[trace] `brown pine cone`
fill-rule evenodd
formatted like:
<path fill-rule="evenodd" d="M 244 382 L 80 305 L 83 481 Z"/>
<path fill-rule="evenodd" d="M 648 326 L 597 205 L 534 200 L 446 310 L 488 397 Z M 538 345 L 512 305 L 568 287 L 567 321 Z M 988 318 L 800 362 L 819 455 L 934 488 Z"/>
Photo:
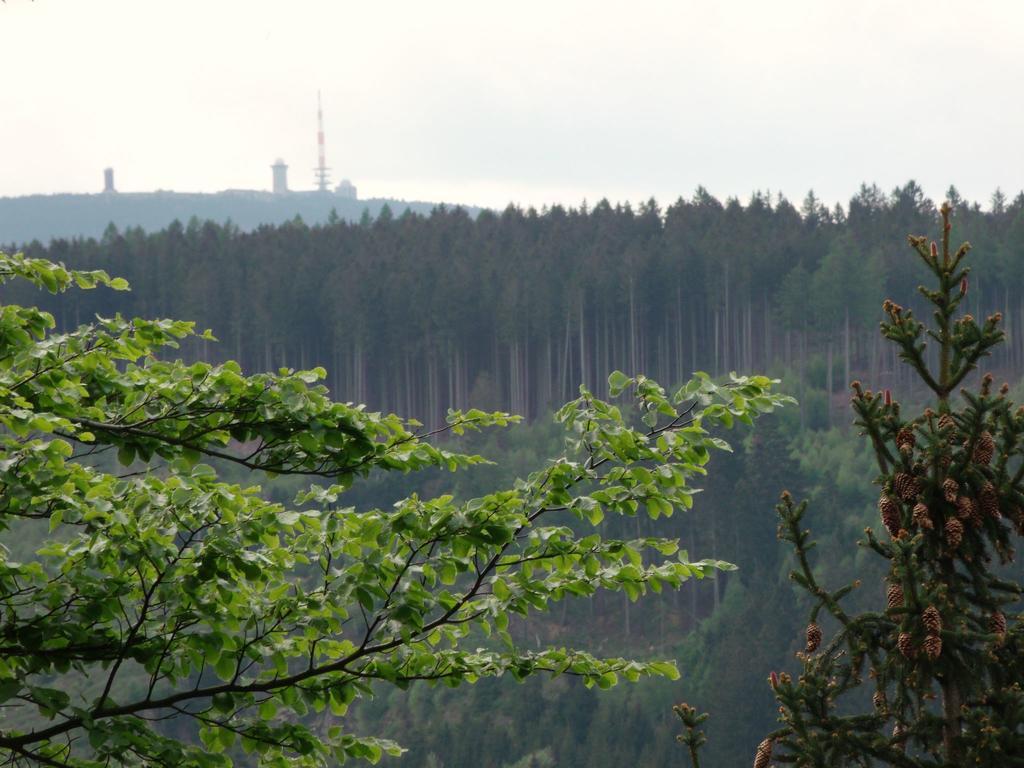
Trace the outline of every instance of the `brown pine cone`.
<path fill-rule="evenodd" d="M 978 528 L 983 524 L 984 516 L 980 505 L 977 500 L 972 498 L 970 501 L 969 518 L 973 527 Z"/>
<path fill-rule="evenodd" d="M 912 519 L 915 525 L 922 529 L 932 529 L 933 525 L 928 508 L 925 504 L 919 502 L 914 506 Z"/>
<path fill-rule="evenodd" d="M 887 707 L 887 699 L 884 691 L 877 690 L 873 695 L 872 699 L 874 707 L 879 710 L 884 712 Z"/>
<path fill-rule="evenodd" d="M 1005 635 L 1007 628 L 1006 616 L 1001 611 L 995 611 L 989 619 L 989 630 L 994 634 L 1001 635 L 999 636 Z"/>
<path fill-rule="evenodd" d="M 820 645 L 823 634 L 820 626 L 812 622 L 806 627 L 806 647 L 805 649 L 807 653 L 814 653 Z"/>
<path fill-rule="evenodd" d="M 933 606 L 929 606 L 922 612 L 922 623 L 929 635 L 938 635 L 942 628 L 942 622 L 940 612 Z"/>
<path fill-rule="evenodd" d="M 981 511 L 983 515 L 999 520 L 1002 516 L 1000 512 L 998 494 L 992 482 L 986 481 L 979 493 L 978 499 Z"/>
<path fill-rule="evenodd" d="M 923 642 L 922 647 L 929 660 L 934 661 L 941 655 L 942 649 L 942 642 L 941 637 L 934 635 L 929 635 Z"/>
<path fill-rule="evenodd" d="M 979 436 L 975 446 L 972 458 L 975 463 L 984 464 L 989 464 L 994 454 L 995 448 L 995 443 L 991 434 L 987 431 L 983 431 Z"/>
<path fill-rule="evenodd" d="M 892 736 L 895 743 L 896 748 L 902 751 L 905 751 L 906 743 L 905 727 L 900 723 L 896 723 L 893 728 Z"/>
<path fill-rule="evenodd" d="M 888 496 L 883 495 L 879 500 L 878 506 L 881 514 L 882 521 L 891 536 L 896 537 L 900 528 L 900 518 L 899 507 L 895 500 Z"/>
<path fill-rule="evenodd" d="M 940 431 L 955 430 L 955 421 L 950 413 L 945 413 L 938 419 L 938 427 Z"/>
<path fill-rule="evenodd" d="M 912 501 L 920 492 L 920 484 L 914 476 L 907 473 L 896 473 L 893 486 L 896 495 L 905 501 Z"/>
<path fill-rule="evenodd" d="M 954 518 L 950 518 L 945 524 L 944 529 L 946 541 L 951 549 L 956 549 L 960 545 L 964 530 L 962 523 Z"/>
<path fill-rule="evenodd" d="M 765 738 L 759 745 L 757 749 L 753 764 L 753 768 L 767 768 L 771 760 L 773 743 L 771 739 Z"/>
<path fill-rule="evenodd" d="M 891 584 L 887 590 L 887 609 L 890 610 L 897 608 L 902 608 L 904 604 L 904 593 L 901 584 Z"/>
<path fill-rule="evenodd" d="M 906 447 L 913 449 L 916 444 L 916 437 L 913 428 L 908 425 L 899 430 L 896 437 L 896 445 L 902 450 Z"/>
<path fill-rule="evenodd" d="M 904 632 L 900 632 L 897 639 L 897 646 L 901 654 L 908 659 L 913 659 L 916 655 L 916 650 L 913 645 L 910 633 Z"/>
<path fill-rule="evenodd" d="M 945 500 L 951 504 L 956 503 L 958 497 L 959 485 L 955 479 L 947 478 L 943 484 L 943 491 Z"/>
<path fill-rule="evenodd" d="M 972 512 L 971 511 L 974 505 L 970 498 L 965 496 L 956 498 L 956 516 L 964 520 L 970 520 L 972 516 Z"/>

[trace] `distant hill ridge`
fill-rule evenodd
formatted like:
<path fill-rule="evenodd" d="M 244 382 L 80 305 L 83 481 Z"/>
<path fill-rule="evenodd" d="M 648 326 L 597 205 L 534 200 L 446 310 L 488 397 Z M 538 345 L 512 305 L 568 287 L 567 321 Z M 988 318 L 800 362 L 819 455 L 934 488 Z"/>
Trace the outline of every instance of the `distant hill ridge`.
<path fill-rule="evenodd" d="M 365 212 L 374 219 L 386 204 L 396 216 L 408 209 L 415 213 L 428 214 L 438 203 L 380 198 L 361 200 L 323 192 L 289 192 L 285 194 L 243 190 L 231 190 L 215 193 L 188 193 L 165 191 L 142 193 L 65 194 L 0 197 L 0 244 L 16 245 L 37 241 L 45 243 L 57 238 L 99 237 L 112 222 L 120 231 L 133 226 L 152 232 L 165 228 L 175 220 L 187 221 L 193 217 L 223 223 L 229 220 L 242 230 L 251 230 L 266 224 L 279 224 L 299 216 L 308 224 L 326 223 L 333 212 L 341 219 L 356 222 Z M 475 217 L 480 209 L 473 206 L 460 206 Z"/>

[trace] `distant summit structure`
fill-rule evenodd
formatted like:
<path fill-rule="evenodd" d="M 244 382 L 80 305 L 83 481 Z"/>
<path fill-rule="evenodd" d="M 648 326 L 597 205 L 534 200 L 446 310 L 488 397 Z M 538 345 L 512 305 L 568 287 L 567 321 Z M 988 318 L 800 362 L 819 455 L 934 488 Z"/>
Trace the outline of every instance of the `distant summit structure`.
<path fill-rule="evenodd" d="M 317 95 L 318 142 L 318 163 L 315 173 L 316 186 L 319 192 L 330 192 L 330 169 L 326 166 L 325 151 L 325 144 L 320 91 Z"/>
<path fill-rule="evenodd" d="M 314 189 L 294 190 L 288 186 L 288 164 L 280 156 L 272 163 L 272 189 L 228 189 L 212 193 L 177 192 L 160 189 L 150 192 L 117 192 L 113 167 L 103 168 L 103 192 L 88 194 L 64 193 L 0 198 L 0 248 L 17 249 L 18 245 L 37 240 L 44 243 L 55 238 L 102 237 L 107 233 L 136 227 L 146 231 L 160 230 L 175 222 L 204 221 L 229 222 L 242 230 L 252 230 L 263 225 L 274 225 L 299 219 L 310 225 L 338 221 L 358 222 L 387 210 L 400 213 L 406 210 L 425 215 L 436 207 L 436 203 L 385 198 L 359 199 L 356 185 L 346 177 L 334 186 L 326 163 L 325 140 L 321 95 L 317 92 L 318 163 L 314 171 Z M 461 206 L 474 218 L 480 209 L 473 206 Z"/>
<path fill-rule="evenodd" d="M 272 192 L 276 195 L 285 194 L 289 191 L 287 183 L 287 173 L 288 165 L 284 163 L 283 159 L 278 158 L 271 167 L 273 175 Z"/>
<path fill-rule="evenodd" d="M 343 179 L 338 185 L 335 190 L 336 195 L 342 198 L 350 200 L 356 200 L 358 199 L 356 186 L 348 179 Z"/>

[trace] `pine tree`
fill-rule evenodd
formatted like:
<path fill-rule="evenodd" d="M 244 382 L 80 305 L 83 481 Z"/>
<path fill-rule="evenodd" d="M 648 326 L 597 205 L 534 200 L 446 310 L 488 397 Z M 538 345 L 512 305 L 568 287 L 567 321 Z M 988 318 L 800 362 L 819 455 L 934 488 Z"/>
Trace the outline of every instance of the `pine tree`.
<path fill-rule="evenodd" d="M 813 599 L 799 676 L 771 673 L 770 682 L 779 705 L 781 727 L 766 736 L 755 755 L 754 766 L 767 766 L 771 759 L 798 766 L 880 766 L 932 767 L 1024 765 L 1024 625 L 1007 616 L 1007 605 L 1018 600 L 1024 587 L 1001 576 L 998 565 L 1012 560 L 1011 534 L 1024 532 L 1024 408 L 1014 410 L 1005 387 L 993 392 L 991 374 L 983 377 L 978 387 L 959 388 L 963 400 L 952 397 L 983 357 L 1003 339 L 998 312 L 980 324 L 958 310 L 968 291 L 967 242 L 954 251 L 950 249 L 951 205 L 942 206 L 941 245 L 916 236 L 908 240 L 930 271 L 937 287 L 918 289 L 934 310 L 934 325 L 926 326 L 908 309 L 886 300 L 882 335 L 898 346 L 900 356 L 934 395 L 935 402 L 918 415 L 905 416 L 890 391 L 870 392 L 854 381 L 852 402 L 857 424 L 872 443 L 879 468 L 881 534 L 868 527 L 863 544 L 888 561 L 887 581 L 877 585 L 879 609 L 865 612 L 848 612 L 842 601 L 860 582 L 831 590 L 820 584 L 808 554 L 815 545 L 802 522 L 808 503 L 797 503 L 787 491 L 778 506 L 781 537 L 794 546 L 797 565 L 791 576 Z M 927 339 L 937 343 L 938 355 L 929 355 Z"/>

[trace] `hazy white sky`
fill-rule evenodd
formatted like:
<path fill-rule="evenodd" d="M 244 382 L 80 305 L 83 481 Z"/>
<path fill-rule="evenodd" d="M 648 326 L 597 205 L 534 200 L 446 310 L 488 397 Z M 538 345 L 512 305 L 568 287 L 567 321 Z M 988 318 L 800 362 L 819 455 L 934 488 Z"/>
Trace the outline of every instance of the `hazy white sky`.
<path fill-rule="evenodd" d="M 0 196 L 101 189 L 103 167 L 114 166 L 120 191 L 268 189 L 275 156 L 289 163 L 292 188 L 311 188 L 316 157 L 316 90 L 323 91 L 328 165 L 357 184 L 361 195 L 493 205 L 643 199 L 653 195 L 665 203 L 703 184 L 720 197 L 770 188 L 798 201 L 811 186 L 827 201 L 846 201 L 863 180 L 889 189 L 913 177 L 936 197 L 953 181 L 966 197 L 986 202 L 997 184 L 1012 195 L 1024 186 L 1024 3 L 1016 1 L 842 2 L 830 0 L 614 2 L 554 0 L 505 2 L 269 0 L 9 0 L 0 6 L 3 63 L 0 67 Z"/>

